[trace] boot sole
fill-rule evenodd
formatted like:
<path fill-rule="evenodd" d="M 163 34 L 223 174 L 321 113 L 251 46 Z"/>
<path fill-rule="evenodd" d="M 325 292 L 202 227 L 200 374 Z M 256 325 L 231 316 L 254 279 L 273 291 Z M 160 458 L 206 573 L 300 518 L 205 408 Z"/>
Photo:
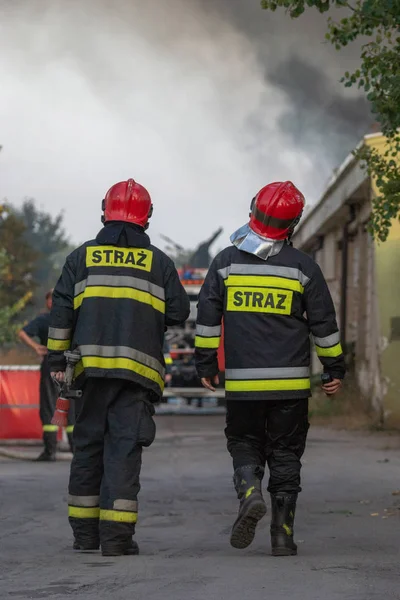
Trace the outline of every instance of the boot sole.
<path fill-rule="evenodd" d="M 99 550 L 100 548 L 100 544 L 96 545 L 88 546 L 80 546 L 76 544 L 73 545 L 73 550 L 76 552 L 94 552 Z"/>
<path fill-rule="evenodd" d="M 255 536 L 255 533 L 258 522 L 264 517 L 267 511 L 266 505 L 262 502 L 258 502 L 250 506 L 245 514 L 237 520 L 233 527 L 230 542 L 231 546 L 237 549 L 243 549 L 248 547 L 252 542 Z"/>
<path fill-rule="evenodd" d="M 130 556 L 135 556 L 139 555 L 139 549 L 128 549 L 128 550 L 121 552 L 110 552 L 104 551 L 102 552 L 102 556 L 107 557 Z"/>
<path fill-rule="evenodd" d="M 272 556 L 278 557 L 281 556 L 293 556 L 297 555 L 297 549 L 292 549 L 283 548 L 279 549 L 273 549 L 272 552 Z"/>

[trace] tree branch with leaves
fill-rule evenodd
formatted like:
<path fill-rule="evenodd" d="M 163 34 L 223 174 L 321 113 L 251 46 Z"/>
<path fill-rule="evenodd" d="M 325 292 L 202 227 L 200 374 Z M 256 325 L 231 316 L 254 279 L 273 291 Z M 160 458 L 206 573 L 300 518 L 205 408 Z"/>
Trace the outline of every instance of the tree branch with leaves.
<path fill-rule="evenodd" d="M 280 8 L 285 8 L 291 18 L 298 18 L 307 10 L 314 8 L 322 14 L 335 9 L 341 9 L 340 16 L 337 20 L 328 17 L 326 39 L 338 50 L 359 39 L 362 43 L 359 68 L 354 73 L 346 72 L 341 80 L 346 87 L 356 86 L 365 92 L 375 118 L 380 124 L 382 133 L 387 137 L 387 144 L 383 153 L 375 148 L 366 145 L 355 151 L 355 155 L 360 159 L 369 176 L 375 179 L 378 193 L 373 202 L 373 211 L 370 223 L 371 231 L 375 238 L 383 242 L 387 239 L 393 218 L 400 219 L 400 87 L 400 0 L 357 0 L 353 2 L 345 0 L 262 0 L 261 4 L 262 8 L 274 11 Z"/>
<path fill-rule="evenodd" d="M 0 281 L 2 282 L 0 294 L 0 347 L 7 343 L 15 342 L 15 335 L 22 325 L 15 320 L 21 313 L 32 297 L 32 284 L 30 271 L 32 264 L 26 262 L 27 252 L 32 253 L 28 245 L 21 239 L 24 231 L 23 224 L 11 216 L 7 205 L 0 205 Z M 15 236 L 15 245 L 10 243 L 13 236 Z M 13 248 L 21 252 L 21 254 L 14 253 Z M 18 261 L 21 256 L 24 262 Z"/>

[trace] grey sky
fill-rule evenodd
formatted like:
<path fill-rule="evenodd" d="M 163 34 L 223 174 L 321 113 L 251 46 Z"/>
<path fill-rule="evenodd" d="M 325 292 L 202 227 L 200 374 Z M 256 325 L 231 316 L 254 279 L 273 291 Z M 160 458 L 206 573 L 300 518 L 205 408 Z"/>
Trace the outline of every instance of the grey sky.
<path fill-rule="evenodd" d="M 184 245 L 193 247 L 221 224 L 226 230 L 218 245 L 227 242 L 229 234 L 246 220 L 250 199 L 261 186 L 273 180 L 290 179 L 302 189 L 312 203 L 321 192 L 339 155 L 344 157 L 359 135 L 360 124 L 346 123 L 346 100 L 335 105 L 340 118 L 332 115 L 324 132 L 324 116 L 330 114 L 330 97 L 347 98 L 338 80 L 344 70 L 355 65 L 356 52 L 339 53 L 323 42 L 325 23 L 317 14 L 292 23 L 283 13 L 273 15 L 260 9 L 258 0 L 206 1 L 164 0 L 79 0 L 0 0 L 0 142 L 4 147 L 0 157 L 0 197 L 17 204 L 26 196 L 34 197 L 41 206 L 54 214 L 64 209 L 66 227 L 73 243 L 92 237 L 100 227 L 100 202 L 109 185 L 132 176 L 148 188 L 155 206 L 150 232 L 155 243 L 161 243 L 158 234 L 162 232 Z M 306 99 L 313 99 L 313 69 L 309 81 L 305 81 L 300 99 L 291 88 L 291 77 L 281 79 L 278 74 L 293 64 L 293 57 L 322 74 L 324 84 L 319 89 L 318 105 Z M 307 123 L 307 132 L 302 133 L 302 123 Z"/>

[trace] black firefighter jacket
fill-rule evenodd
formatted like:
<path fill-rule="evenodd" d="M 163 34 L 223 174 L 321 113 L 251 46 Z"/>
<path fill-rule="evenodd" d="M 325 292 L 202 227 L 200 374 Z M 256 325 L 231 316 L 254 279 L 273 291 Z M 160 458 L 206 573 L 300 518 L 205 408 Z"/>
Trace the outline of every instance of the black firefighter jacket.
<path fill-rule="evenodd" d="M 150 244 L 150 240 L 143 230 L 136 226 L 115 222 L 106 225 L 100 232 L 95 240 L 88 241 L 69 255 L 53 294 L 48 344 L 51 371 L 65 370 L 64 350 L 80 348 L 81 360 L 75 372 L 75 376 L 123 378 L 138 383 L 161 396 L 164 386 L 165 364 L 163 353 L 165 327 L 179 324 L 185 321 L 190 311 L 189 300 L 181 284 L 173 262 L 161 251 Z"/>
<path fill-rule="evenodd" d="M 196 365 L 199 377 L 214 377 L 218 372 L 217 351 L 220 340 L 222 318 L 224 323 L 225 373 L 226 399 L 271 400 L 305 398 L 310 397 L 310 332 L 313 337 L 317 353 L 327 373 L 336 378 L 344 378 L 345 367 L 333 302 L 328 288 L 319 266 L 307 255 L 285 243 L 280 253 L 265 261 L 256 256 L 239 250 L 233 246 L 226 248 L 213 261 L 199 296 L 195 351 Z"/>

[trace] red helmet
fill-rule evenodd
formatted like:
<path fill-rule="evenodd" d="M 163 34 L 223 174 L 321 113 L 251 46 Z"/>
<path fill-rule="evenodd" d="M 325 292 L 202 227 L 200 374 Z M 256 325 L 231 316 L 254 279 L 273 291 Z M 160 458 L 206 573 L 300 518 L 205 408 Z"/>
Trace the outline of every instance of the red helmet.
<path fill-rule="evenodd" d="M 143 186 L 137 183 L 132 179 L 127 179 L 129 180 L 117 183 L 109 189 L 102 204 L 102 209 L 105 213 L 102 217 L 102 222 L 113 221 L 122 221 L 137 224 L 145 228 L 152 213 L 153 207 L 149 193 Z"/>
<path fill-rule="evenodd" d="M 275 182 L 267 185 L 260 190 L 251 203 L 250 224 L 250 228 L 256 233 L 264 237 L 280 240 L 284 240 L 289 236 L 295 225 L 299 222 L 305 203 L 305 199 L 302 193 L 296 188 L 292 182 L 287 181 L 285 182 Z"/>

